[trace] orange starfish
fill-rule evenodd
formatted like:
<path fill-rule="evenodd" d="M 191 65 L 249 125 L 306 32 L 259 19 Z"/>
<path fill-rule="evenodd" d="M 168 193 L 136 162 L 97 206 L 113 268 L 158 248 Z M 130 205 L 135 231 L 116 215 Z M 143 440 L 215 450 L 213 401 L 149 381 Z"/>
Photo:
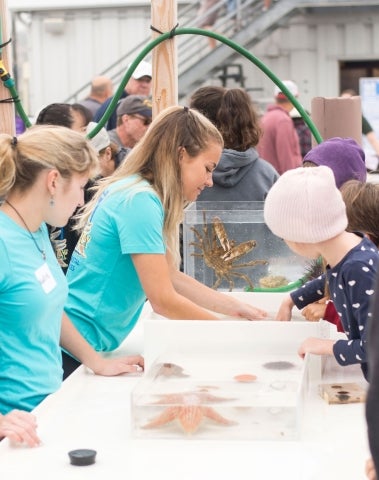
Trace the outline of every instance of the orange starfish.
<path fill-rule="evenodd" d="M 177 419 L 184 433 L 191 434 L 196 432 L 205 418 L 210 419 L 219 424 L 226 425 L 233 425 L 237 423 L 224 417 L 211 407 L 202 404 L 230 400 L 225 398 L 214 396 L 204 392 L 191 391 L 182 393 L 163 395 L 161 400 L 154 403 L 169 404 L 176 403 L 177 405 L 165 408 L 161 413 L 142 427 L 143 429 L 157 428 L 161 427 Z"/>

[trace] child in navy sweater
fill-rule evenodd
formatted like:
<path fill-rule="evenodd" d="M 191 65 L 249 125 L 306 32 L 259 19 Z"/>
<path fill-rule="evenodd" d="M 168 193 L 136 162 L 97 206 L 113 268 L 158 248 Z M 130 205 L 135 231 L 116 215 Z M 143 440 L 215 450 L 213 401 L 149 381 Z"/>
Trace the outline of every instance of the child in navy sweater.
<path fill-rule="evenodd" d="M 300 289 L 293 292 L 284 299 L 277 314 L 277 320 L 290 320 L 293 306 L 303 309 L 307 305 L 324 297 L 326 278 L 331 297 L 341 320 L 343 328 L 347 338 L 336 340 L 331 339 L 309 338 L 303 341 L 299 348 L 299 354 L 304 357 L 307 352 L 318 355 L 333 355 L 341 366 L 360 363 L 365 379 L 368 373 L 366 348 L 367 334 L 366 322 L 371 313 L 370 301 L 374 292 L 374 280 L 379 261 L 378 251 L 372 241 L 360 234 L 346 231 L 347 223 L 346 208 L 340 192 L 336 186 L 332 170 L 324 166 L 307 169 L 301 168 L 288 171 L 283 174 L 269 192 L 265 202 L 264 213 L 266 223 L 273 233 L 282 238 L 293 251 L 308 258 L 324 257 L 327 264 L 325 275 L 309 282 Z"/>

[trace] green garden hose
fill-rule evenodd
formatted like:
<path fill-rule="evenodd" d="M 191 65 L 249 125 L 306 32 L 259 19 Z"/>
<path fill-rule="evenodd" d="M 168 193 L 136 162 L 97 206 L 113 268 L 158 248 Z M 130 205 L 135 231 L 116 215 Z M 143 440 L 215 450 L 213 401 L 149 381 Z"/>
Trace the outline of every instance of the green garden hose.
<path fill-rule="evenodd" d="M 126 85 L 135 69 L 148 53 L 161 43 L 177 35 L 198 35 L 211 37 L 227 45 L 239 53 L 250 61 L 263 71 L 285 94 L 289 98 L 291 102 L 298 111 L 311 131 L 317 143 L 321 143 L 323 140 L 318 130 L 312 121 L 310 117 L 304 108 L 281 81 L 267 66 L 243 47 L 229 39 L 217 33 L 202 29 L 196 28 L 175 28 L 171 31 L 166 33 L 162 33 L 156 38 L 149 42 L 142 50 L 131 64 L 125 74 L 112 100 L 98 124 L 88 135 L 89 138 L 93 138 L 107 122 L 123 92 Z"/>
<path fill-rule="evenodd" d="M 15 104 L 15 107 L 20 117 L 24 123 L 26 127 L 30 127 L 31 123 L 29 118 L 25 112 L 22 105 L 16 88 L 14 80 L 6 70 L 2 60 L 0 58 L 0 78 L 4 85 L 9 90 L 12 99 Z"/>
<path fill-rule="evenodd" d="M 306 278 L 301 278 L 301 279 L 291 282 L 286 285 L 278 287 L 269 288 L 257 287 L 252 288 L 248 287 L 244 291 L 249 292 L 262 293 L 260 292 L 275 293 L 288 292 L 300 287 L 306 282 Z"/>
<path fill-rule="evenodd" d="M 243 47 L 229 39 L 217 33 L 202 29 L 196 28 L 175 28 L 171 31 L 166 33 L 162 33 L 156 38 L 149 42 L 145 48 L 141 51 L 130 65 L 115 93 L 112 100 L 98 124 L 86 137 L 93 138 L 105 124 L 116 107 L 126 85 L 135 69 L 148 53 L 161 43 L 172 38 L 177 35 L 198 35 L 211 37 L 223 43 L 236 51 L 249 60 L 259 68 L 283 91 L 300 114 L 311 131 L 317 143 L 322 143 L 322 137 L 306 111 L 298 101 L 276 75 L 262 62 Z M 1 47 L 0 49 L 0 78 L 9 90 L 17 111 L 19 115 L 27 127 L 31 127 L 31 123 L 23 108 L 16 89 L 14 81 L 6 69 L 1 59 Z"/>
<path fill-rule="evenodd" d="M 2 58 L 2 54 L 3 48 L 11 42 L 11 38 L 5 42 L 3 40 L 3 36 L 2 23 L 0 20 L 0 79 L 11 94 L 11 98 L 3 101 L 13 101 L 15 104 L 16 110 L 26 126 L 26 127 L 30 127 L 31 123 L 23 108 L 15 86 L 15 82 L 5 67 Z"/>

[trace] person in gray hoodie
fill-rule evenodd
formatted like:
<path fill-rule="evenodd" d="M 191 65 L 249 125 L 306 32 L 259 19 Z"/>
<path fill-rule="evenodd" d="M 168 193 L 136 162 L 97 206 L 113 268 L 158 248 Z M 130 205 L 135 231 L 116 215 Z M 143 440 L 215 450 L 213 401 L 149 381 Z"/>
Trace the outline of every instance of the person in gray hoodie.
<path fill-rule="evenodd" d="M 190 107 L 196 109 L 205 115 L 218 129 L 224 138 L 224 147 L 220 161 L 213 173 L 213 187 L 209 189 L 204 189 L 196 201 L 263 201 L 271 187 L 280 176 L 271 164 L 259 157 L 256 147 L 262 134 L 257 115 L 251 98 L 245 90 L 237 88 L 228 89 L 220 86 L 206 86 L 198 89 L 193 93 L 190 99 Z"/>

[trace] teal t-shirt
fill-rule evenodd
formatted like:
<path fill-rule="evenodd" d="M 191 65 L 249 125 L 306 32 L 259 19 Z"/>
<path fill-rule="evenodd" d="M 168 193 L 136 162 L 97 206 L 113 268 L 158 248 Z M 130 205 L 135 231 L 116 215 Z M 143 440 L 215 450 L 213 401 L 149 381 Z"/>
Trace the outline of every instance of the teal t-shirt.
<path fill-rule="evenodd" d="M 62 314 L 67 295 L 67 283 L 62 271 L 58 264 L 49 239 L 46 225 L 42 225 L 40 231 L 34 234 L 37 244 L 46 251 L 46 261 L 43 260 L 42 255 L 37 249 L 28 231 L 22 228 L 6 215 L 0 211 L 0 413 L 5 414 L 15 408 L 29 411 L 36 407 L 47 395 L 54 392 L 60 387 L 63 374 L 61 352 L 59 344 Z"/>
<path fill-rule="evenodd" d="M 162 204 L 156 192 L 144 181 L 136 182 L 137 177 L 133 176 L 116 182 L 103 192 L 79 240 L 71 259 L 67 275 L 69 286 L 69 295 L 65 310 L 72 322 L 89 343 L 98 351 L 111 351 L 118 347 L 134 327 L 144 304 L 146 297 L 131 258 L 131 254 L 165 254 L 166 249 L 163 234 L 164 213 Z"/>

